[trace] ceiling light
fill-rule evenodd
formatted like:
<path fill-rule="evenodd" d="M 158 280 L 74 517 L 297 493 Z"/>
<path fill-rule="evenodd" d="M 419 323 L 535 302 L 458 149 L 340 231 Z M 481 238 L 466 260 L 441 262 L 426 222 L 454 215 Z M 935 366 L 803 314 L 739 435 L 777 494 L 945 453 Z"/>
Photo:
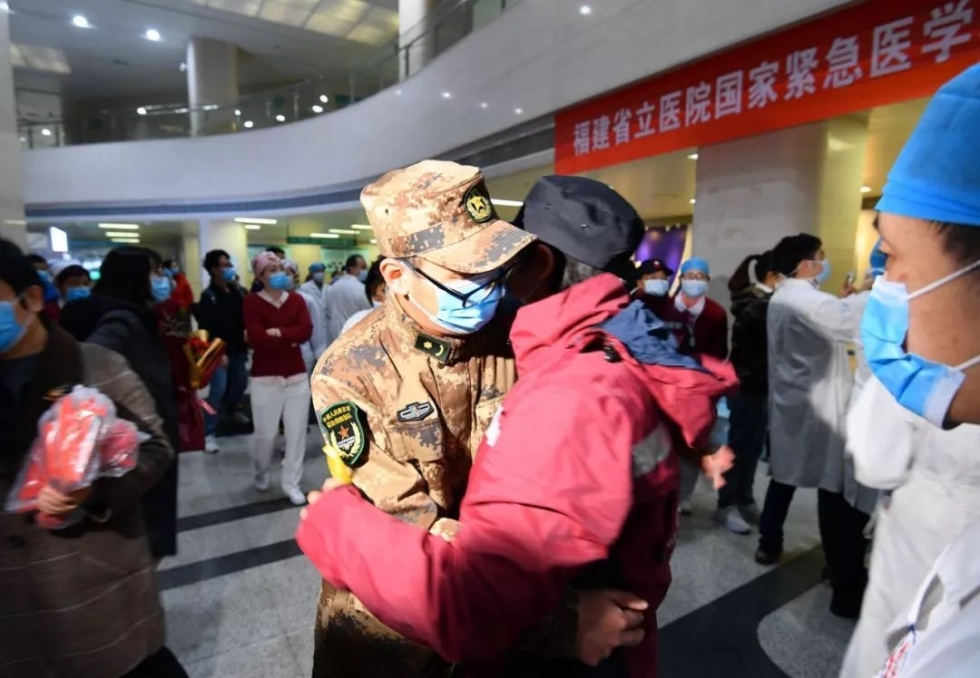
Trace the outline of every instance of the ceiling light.
<path fill-rule="evenodd" d="M 162 37 L 158 30 L 152 28 L 145 31 L 145 38 L 151 41 L 157 42 L 161 41 Z"/>
<path fill-rule="evenodd" d="M 277 220 L 268 218 L 235 218 L 234 221 L 239 223 L 250 224 L 259 224 L 272 225 L 277 224 Z"/>
<path fill-rule="evenodd" d="M 479 106 L 483 109 L 488 109 L 489 106 L 487 102 L 481 102 Z"/>
<path fill-rule="evenodd" d="M 65 231 L 53 226 L 49 228 L 49 236 L 51 249 L 53 252 L 66 253 L 68 252 L 68 236 Z"/>
<path fill-rule="evenodd" d="M 257 224 L 245 224 L 244 227 L 247 230 L 260 230 L 261 226 Z"/>
<path fill-rule="evenodd" d="M 522 115 L 523 113 L 523 109 L 518 107 L 514 109 L 514 113 L 517 115 Z"/>
<path fill-rule="evenodd" d="M 352 224 L 350 228 L 356 230 L 373 230 L 372 226 L 368 225 L 360 224 Z"/>
<path fill-rule="evenodd" d="M 377 239 L 372 239 L 368 242 L 370 242 L 370 244 L 375 245 L 377 244 Z"/>
<path fill-rule="evenodd" d="M 689 200 L 690 204 L 696 204 L 696 199 L 693 198 Z"/>
<path fill-rule="evenodd" d="M 444 91 L 442 94 L 442 98 L 447 100 L 452 98 L 452 94 L 448 91 Z"/>
<path fill-rule="evenodd" d="M 329 102 L 329 98 L 327 95 L 323 94 L 324 95 L 320 95 L 319 99 L 321 103 L 327 103 Z"/>
<path fill-rule="evenodd" d="M 138 244 L 141 242 L 137 236 L 133 238 L 111 238 L 109 239 L 111 242 L 123 244 Z"/>
<path fill-rule="evenodd" d="M 311 233 L 309 237 L 313 238 L 328 239 L 335 239 L 341 237 L 337 234 L 331 233 Z"/>
<path fill-rule="evenodd" d="M 524 203 L 521 201 L 502 199 L 492 198 L 491 201 L 495 206 L 510 207 L 521 207 Z"/>
<path fill-rule="evenodd" d="M 235 116 L 240 116 L 241 114 L 241 110 L 239 109 L 234 110 Z"/>
<path fill-rule="evenodd" d="M 72 24 L 77 27 L 82 28 L 90 28 L 91 26 L 86 17 L 82 15 L 75 15 L 72 19 Z"/>
<path fill-rule="evenodd" d="M 0 2 L 0 11 L 9 12 L 10 10 L 8 2 Z"/>
<path fill-rule="evenodd" d="M 130 232 L 124 231 L 107 231 L 105 234 L 106 237 L 113 238 L 139 238 L 138 234 Z"/>
<path fill-rule="evenodd" d="M 42 128 L 40 133 L 44 136 L 51 136 L 52 134 L 51 130 L 47 128 Z"/>
<path fill-rule="evenodd" d="M 582 5 L 579 10 L 580 14 L 584 16 L 588 16 L 592 14 L 592 10 L 591 6 L 587 5 Z"/>
<path fill-rule="evenodd" d="M 322 106 L 318 105 L 313 105 L 312 107 L 312 111 L 317 114 L 323 113 L 324 110 Z"/>
<path fill-rule="evenodd" d="M 277 114 L 275 119 L 280 123 L 284 123 L 286 120 L 285 116 L 281 114 Z"/>
<path fill-rule="evenodd" d="M 699 157 L 698 153 L 688 154 L 687 158 L 691 160 L 697 160 Z"/>
<path fill-rule="evenodd" d="M 247 129 L 248 129 L 252 128 L 254 124 L 252 121 L 248 120 L 243 123 L 243 126 Z"/>
<path fill-rule="evenodd" d="M 147 115 L 147 109 L 144 107 L 138 107 L 136 110 L 137 114 L 143 116 Z"/>
<path fill-rule="evenodd" d="M 134 223 L 98 223 L 98 227 L 101 229 L 112 230 L 138 230 L 141 225 Z"/>
<path fill-rule="evenodd" d="M 860 191 L 861 193 L 866 194 L 872 192 L 872 188 L 868 186 L 861 186 Z"/>
<path fill-rule="evenodd" d="M 327 229 L 330 233 L 346 235 L 356 235 L 357 231 L 353 230 L 339 229 Z"/>

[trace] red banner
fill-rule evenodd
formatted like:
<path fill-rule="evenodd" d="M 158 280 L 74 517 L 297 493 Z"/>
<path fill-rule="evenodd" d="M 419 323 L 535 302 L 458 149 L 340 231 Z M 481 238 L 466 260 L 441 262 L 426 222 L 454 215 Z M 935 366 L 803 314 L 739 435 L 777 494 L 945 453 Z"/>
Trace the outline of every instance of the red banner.
<path fill-rule="evenodd" d="M 556 172 L 573 174 L 665 153 L 781 129 L 933 94 L 941 84 L 980 60 L 980 0 L 871 0 L 721 53 L 560 112 L 556 117 Z"/>

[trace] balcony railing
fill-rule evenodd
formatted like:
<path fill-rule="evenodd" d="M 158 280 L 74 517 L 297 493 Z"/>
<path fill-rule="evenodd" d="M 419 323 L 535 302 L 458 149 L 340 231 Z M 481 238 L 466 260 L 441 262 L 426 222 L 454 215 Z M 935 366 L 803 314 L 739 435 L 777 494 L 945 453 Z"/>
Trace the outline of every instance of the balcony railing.
<path fill-rule="evenodd" d="M 18 124 L 21 148 L 32 149 L 120 141 L 173 138 L 246 132 L 320 116 L 356 103 L 395 85 L 418 72 L 433 59 L 516 4 L 520 0 L 448 0 L 436 6 L 425 20 L 382 47 L 364 66 L 345 74 L 326 75 L 267 91 L 240 96 L 233 104 L 191 107 L 185 103 L 99 111 L 82 117 L 53 120 L 21 120 Z"/>

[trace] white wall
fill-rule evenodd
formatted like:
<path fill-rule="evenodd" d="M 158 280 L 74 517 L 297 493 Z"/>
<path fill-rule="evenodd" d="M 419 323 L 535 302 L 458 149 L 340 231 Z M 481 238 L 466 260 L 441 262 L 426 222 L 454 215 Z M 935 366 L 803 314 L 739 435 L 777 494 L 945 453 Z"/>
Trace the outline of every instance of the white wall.
<path fill-rule="evenodd" d="M 525 0 L 493 23 L 469 37 L 407 81 L 357 105 L 315 119 L 249 133 L 204 138 L 118 143 L 23 152 L 25 201 L 30 207 L 210 201 L 271 197 L 310 193 L 375 175 L 451 149 L 588 98 L 845 3 L 845 0 L 732 0 L 608 0 L 592 3 L 593 15 L 583 18 L 572 0 Z M 452 93 L 452 99 L 443 99 L 444 90 Z"/>

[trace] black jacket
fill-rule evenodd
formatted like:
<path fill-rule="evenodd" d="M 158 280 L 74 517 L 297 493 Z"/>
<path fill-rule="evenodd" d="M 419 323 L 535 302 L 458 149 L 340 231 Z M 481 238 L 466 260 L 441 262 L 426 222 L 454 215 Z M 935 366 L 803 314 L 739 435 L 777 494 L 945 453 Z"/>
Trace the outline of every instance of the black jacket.
<path fill-rule="evenodd" d="M 194 313 L 200 329 L 207 331 L 211 337 L 222 339 L 226 345 L 226 354 L 230 356 L 240 355 L 246 351 L 244 336 L 245 332 L 243 314 L 243 293 L 237 285 L 229 284 L 226 292 L 212 282 L 203 292 L 199 303 L 195 306 Z"/>
<path fill-rule="evenodd" d="M 739 390 L 742 395 L 765 397 L 768 393 L 768 372 L 766 318 L 770 295 L 754 285 L 732 294 L 731 312 L 735 318 L 732 335 L 732 345 L 730 357 L 740 382 Z"/>
<path fill-rule="evenodd" d="M 157 324 L 157 319 L 151 308 L 141 308 L 115 298 L 94 294 L 89 298 L 76 301 L 64 307 L 60 325 L 78 340 L 102 346 L 123 356 L 151 394 L 158 414 L 163 420 L 163 430 L 173 450 L 179 449 L 179 431 L 176 400 L 173 389 L 169 361 Z M 143 508 L 152 553 L 156 559 L 176 553 L 178 464 L 174 461 L 159 482 L 143 496 Z"/>

